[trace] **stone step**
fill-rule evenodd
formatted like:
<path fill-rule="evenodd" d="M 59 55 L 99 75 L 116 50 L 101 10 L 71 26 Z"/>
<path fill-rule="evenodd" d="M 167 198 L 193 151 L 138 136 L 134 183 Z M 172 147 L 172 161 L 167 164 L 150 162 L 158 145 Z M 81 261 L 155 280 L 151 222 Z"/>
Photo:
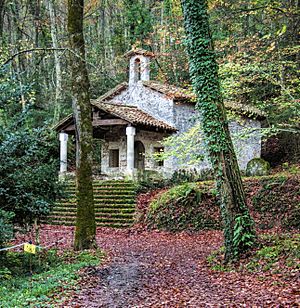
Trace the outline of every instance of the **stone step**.
<path fill-rule="evenodd" d="M 103 223 L 97 222 L 96 225 L 97 227 L 101 227 L 118 228 L 126 228 L 132 226 L 132 223 Z M 75 226 L 75 224 L 74 222 L 66 221 L 56 221 L 54 220 L 50 222 L 52 223 L 50 224 L 54 225 L 58 225 L 71 226 Z"/>
<path fill-rule="evenodd" d="M 134 221 L 135 208 L 136 202 L 135 198 L 136 196 L 136 187 L 132 181 L 94 181 L 93 186 L 95 206 L 95 213 L 97 226 L 116 227 L 124 227 L 132 225 Z M 59 200 L 56 204 L 50 216 L 44 222 L 54 224 L 74 225 L 76 217 L 76 189 L 74 181 L 66 183 L 66 195 L 65 199 Z"/>
<path fill-rule="evenodd" d="M 102 184 L 100 183 L 95 183 L 94 181 L 93 186 L 93 188 L 101 188 L 99 187 L 108 188 L 118 188 L 122 187 L 126 189 L 132 189 L 132 190 L 136 189 L 136 186 L 132 183 L 114 183 L 106 182 Z M 65 186 L 67 190 L 70 189 L 75 189 L 75 184 L 67 184 Z"/>
<path fill-rule="evenodd" d="M 110 195 L 94 194 L 94 201 L 97 202 L 100 200 L 112 200 L 110 199 L 123 200 L 125 201 L 130 200 L 134 200 L 135 202 L 136 196 L 137 195 L 114 195 L 112 194 Z M 56 204 L 67 203 L 76 203 L 76 198 L 75 196 L 71 196 L 66 198 L 58 200 L 57 200 Z"/>
<path fill-rule="evenodd" d="M 110 207 L 112 208 L 104 207 L 95 207 L 95 213 L 100 213 L 98 212 L 107 213 L 122 213 L 127 214 L 134 213 L 135 211 L 135 207 L 132 207 L 131 204 L 129 208 L 119 208 Z M 72 207 L 54 207 L 52 213 L 55 212 L 63 213 L 68 212 L 75 212 L 76 214 L 76 206 Z"/>
<path fill-rule="evenodd" d="M 95 208 L 105 207 L 120 208 L 135 208 L 135 202 L 133 201 L 129 203 L 130 202 L 125 203 L 113 202 L 108 202 L 112 200 L 107 200 L 109 201 L 105 203 L 103 202 L 95 202 Z M 76 205 L 75 203 L 65 202 L 66 203 L 61 203 L 56 205 L 56 206 L 63 207 L 76 207 Z"/>
<path fill-rule="evenodd" d="M 98 217 L 94 220 L 98 223 L 98 222 L 101 223 L 133 223 L 134 221 L 134 219 L 122 218 L 118 218 L 102 217 Z M 50 216 L 49 218 L 44 221 L 47 221 L 51 223 L 53 221 L 66 221 L 75 223 L 76 217 L 74 216 Z"/>
<path fill-rule="evenodd" d="M 115 213 L 111 213 L 99 211 L 96 211 L 95 214 L 96 219 L 103 218 L 114 218 L 129 219 L 133 219 L 134 215 L 134 213 L 119 213 L 121 212 Z M 68 217 L 75 218 L 76 216 L 76 211 L 72 212 L 67 212 L 53 211 L 49 217 L 50 219 L 53 217 Z"/>

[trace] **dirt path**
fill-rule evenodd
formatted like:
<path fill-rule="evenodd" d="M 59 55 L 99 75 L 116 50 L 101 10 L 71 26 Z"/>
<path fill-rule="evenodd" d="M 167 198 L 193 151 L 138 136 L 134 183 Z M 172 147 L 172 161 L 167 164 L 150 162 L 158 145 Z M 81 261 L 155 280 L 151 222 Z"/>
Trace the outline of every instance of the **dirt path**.
<path fill-rule="evenodd" d="M 216 231 L 206 232 L 191 235 L 183 233 L 179 234 L 172 234 L 157 232 L 132 233 L 128 231 L 114 231 L 101 229 L 98 233 L 98 245 L 108 253 L 110 260 L 101 267 L 90 272 L 87 279 L 83 282 L 81 293 L 64 303 L 61 307 L 110 307 L 114 308 L 133 307 L 279 307 L 298 307 L 297 301 L 300 305 L 300 296 L 290 294 L 290 289 L 284 286 L 272 285 L 268 279 L 262 279 L 254 275 L 245 275 L 237 273 L 211 271 L 206 265 L 205 258 L 212 250 L 218 248 L 222 240 L 221 233 Z"/>

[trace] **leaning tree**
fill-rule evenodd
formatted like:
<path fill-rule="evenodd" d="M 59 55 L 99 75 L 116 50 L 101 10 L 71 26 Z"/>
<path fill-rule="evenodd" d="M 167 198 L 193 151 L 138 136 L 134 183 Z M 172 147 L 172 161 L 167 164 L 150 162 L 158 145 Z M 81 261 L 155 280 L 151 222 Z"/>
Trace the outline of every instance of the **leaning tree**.
<path fill-rule="evenodd" d="M 189 56 L 190 72 L 194 90 L 197 96 L 197 103 L 196 107 L 199 111 L 205 137 L 210 158 L 215 175 L 221 211 L 224 222 L 225 252 L 225 260 L 230 261 L 239 257 L 241 253 L 250 248 L 255 243 L 255 237 L 254 224 L 249 213 L 247 205 L 241 177 L 228 126 L 220 85 L 218 74 L 218 69 L 209 22 L 209 17 L 207 9 L 207 0 L 181 0 L 184 16 L 184 21 L 186 34 L 187 48 Z"/>

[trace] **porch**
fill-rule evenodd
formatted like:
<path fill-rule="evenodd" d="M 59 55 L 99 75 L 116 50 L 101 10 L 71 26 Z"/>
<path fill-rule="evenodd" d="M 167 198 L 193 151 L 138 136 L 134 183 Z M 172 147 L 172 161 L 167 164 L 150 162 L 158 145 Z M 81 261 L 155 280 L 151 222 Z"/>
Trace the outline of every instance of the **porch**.
<path fill-rule="evenodd" d="M 100 175 L 110 178 L 134 178 L 140 173 L 147 171 L 153 171 L 166 174 L 172 170 L 172 160 L 158 161 L 154 161 L 153 154 L 164 150 L 161 142 L 163 139 L 176 131 L 173 127 L 153 117 L 136 107 L 104 103 L 97 103 L 93 102 L 93 135 L 95 142 L 100 140 L 101 148 L 99 160 L 100 164 L 98 170 Z M 70 135 L 75 135 L 75 127 L 72 114 L 57 125 L 55 129 L 59 132 L 60 148 L 60 175 L 63 176 L 68 172 L 68 140 Z"/>

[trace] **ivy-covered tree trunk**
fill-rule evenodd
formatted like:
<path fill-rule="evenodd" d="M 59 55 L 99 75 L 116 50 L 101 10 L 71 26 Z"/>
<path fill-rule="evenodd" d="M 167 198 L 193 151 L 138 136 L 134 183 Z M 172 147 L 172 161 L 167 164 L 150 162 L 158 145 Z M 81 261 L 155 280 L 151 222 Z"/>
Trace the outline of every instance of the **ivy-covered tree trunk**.
<path fill-rule="evenodd" d="M 75 124 L 77 154 L 76 165 L 77 209 L 76 225 L 74 247 L 75 250 L 89 249 L 95 247 L 95 236 L 96 232 L 92 178 L 92 146 L 93 140 L 91 116 L 91 108 L 89 94 L 89 80 L 85 60 L 85 46 L 83 34 L 83 18 L 84 0 L 68 0 L 68 21 L 69 43 L 71 51 L 72 91 L 72 101 Z"/>
<path fill-rule="evenodd" d="M 220 89 L 220 84 L 218 74 L 218 68 L 209 25 L 209 17 L 207 11 L 207 0 L 181 0 L 183 9 L 186 35 L 190 66 L 190 73 L 194 89 L 197 96 L 197 108 L 199 111 L 211 161 L 216 179 L 222 216 L 224 221 L 225 253 L 225 260 L 230 261 L 241 256 L 239 255 L 254 244 L 255 237 L 254 225 L 248 210 L 240 172 L 230 135 L 223 100 Z"/>

